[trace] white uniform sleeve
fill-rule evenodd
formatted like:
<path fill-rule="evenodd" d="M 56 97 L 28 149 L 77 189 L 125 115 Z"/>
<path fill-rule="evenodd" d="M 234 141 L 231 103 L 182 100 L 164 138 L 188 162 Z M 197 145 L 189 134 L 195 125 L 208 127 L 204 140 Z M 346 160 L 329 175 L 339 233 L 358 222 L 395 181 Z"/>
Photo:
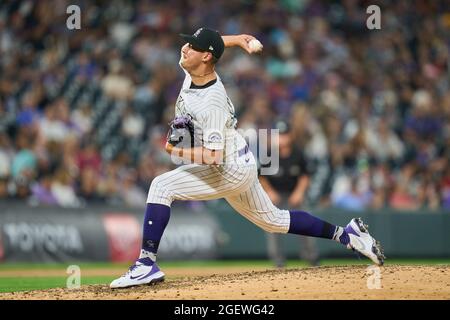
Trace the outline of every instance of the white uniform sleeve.
<path fill-rule="evenodd" d="M 211 106 L 207 110 L 202 112 L 199 116 L 199 118 L 203 132 L 203 140 L 202 142 L 204 147 L 211 150 L 223 150 L 225 143 L 225 130 L 226 118 L 227 114 L 222 108 L 215 106 Z"/>

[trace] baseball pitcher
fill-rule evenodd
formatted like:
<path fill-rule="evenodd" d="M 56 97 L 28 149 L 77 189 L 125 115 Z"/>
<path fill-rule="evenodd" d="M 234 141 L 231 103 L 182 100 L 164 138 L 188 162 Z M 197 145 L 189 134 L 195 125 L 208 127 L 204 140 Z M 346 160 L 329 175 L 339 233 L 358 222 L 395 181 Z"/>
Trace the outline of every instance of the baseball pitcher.
<path fill-rule="evenodd" d="M 226 47 L 239 46 L 250 54 L 260 51 L 261 47 L 252 35 L 221 36 L 217 31 L 206 28 L 201 28 L 192 35 L 180 34 L 186 43 L 181 49 L 180 65 L 186 75 L 175 106 L 175 119 L 171 122 L 167 138 L 166 151 L 187 163 L 157 177 L 153 180 L 149 189 L 143 227 L 142 248 L 138 259 L 125 274 L 111 283 L 110 288 L 120 288 L 153 283 L 164 280 L 164 274 L 156 264 L 157 253 L 161 238 L 170 218 L 170 208 L 173 200 L 206 200 L 224 198 L 239 213 L 266 231 L 274 233 L 289 233 L 335 240 L 348 248 L 361 253 L 378 265 L 382 265 L 385 258 L 380 244 L 368 233 L 367 226 L 358 218 L 352 219 L 346 227 L 333 225 L 303 211 L 285 210 L 277 208 L 270 200 L 258 180 L 256 162 L 244 139 L 235 128 L 237 124 L 234 107 L 215 68 Z"/>

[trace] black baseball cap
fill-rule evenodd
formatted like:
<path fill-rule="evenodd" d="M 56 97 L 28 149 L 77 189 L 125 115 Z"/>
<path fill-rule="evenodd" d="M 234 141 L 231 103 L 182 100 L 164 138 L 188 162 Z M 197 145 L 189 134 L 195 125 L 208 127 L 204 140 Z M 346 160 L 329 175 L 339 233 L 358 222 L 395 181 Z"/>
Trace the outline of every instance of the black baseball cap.
<path fill-rule="evenodd" d="M 223 40 L 219 32 L 208 28 L 202 27 L 196 31 L 193 35 L 183 34 L 179 35 L 187 42 L 193 45 L 194 49 L 212 53 L 212 54 L 216 59 L 220 59 L 220 58 L 224 51 L 225 47 Z"/>

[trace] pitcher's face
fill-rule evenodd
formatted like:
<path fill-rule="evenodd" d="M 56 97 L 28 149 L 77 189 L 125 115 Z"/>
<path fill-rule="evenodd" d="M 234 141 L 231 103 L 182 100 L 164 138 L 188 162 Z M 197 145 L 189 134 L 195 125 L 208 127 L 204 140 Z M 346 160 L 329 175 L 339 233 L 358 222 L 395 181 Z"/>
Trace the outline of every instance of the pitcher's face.
<path fill-rule="evenodd" d="M 189 71 L 189 70 L 193 70 L 195 69 L 204 62 L 208 60 L 209 55 L 211 55 L 211 53 L 202 50 L 197 48 L 191 44 L 190 43 L 186 43 L 181 49 L 180 56 L 180 62 L 183 68 Z"/>

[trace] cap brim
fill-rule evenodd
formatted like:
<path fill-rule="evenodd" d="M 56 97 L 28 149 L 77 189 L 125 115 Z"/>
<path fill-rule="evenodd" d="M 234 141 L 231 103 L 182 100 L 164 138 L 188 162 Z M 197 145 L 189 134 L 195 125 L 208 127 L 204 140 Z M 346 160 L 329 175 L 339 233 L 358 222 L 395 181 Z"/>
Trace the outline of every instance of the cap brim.
<path fill-rule="evenodd" d="M 179 34 L 181 38 L 185 40 L 185 41 L 198 47 L 201 48 L 201 45 L 200 45 L 195 37 L 191 35 L 185 34 Z"/>

